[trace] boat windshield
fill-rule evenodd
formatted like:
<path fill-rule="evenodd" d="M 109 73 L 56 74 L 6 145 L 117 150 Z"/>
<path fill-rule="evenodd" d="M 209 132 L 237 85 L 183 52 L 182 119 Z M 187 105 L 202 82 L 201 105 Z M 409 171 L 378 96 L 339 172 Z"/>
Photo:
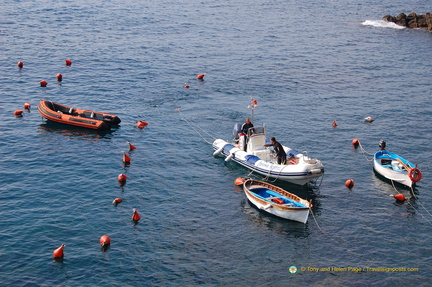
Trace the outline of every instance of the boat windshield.
<path fill-rule="evenodd" d="M 265 127 L 263 126 L 261 127 L 255 127 L 249 128 L 248 133 L 248 137 L 252 136 L 253 135 L 265 135 Z"/>

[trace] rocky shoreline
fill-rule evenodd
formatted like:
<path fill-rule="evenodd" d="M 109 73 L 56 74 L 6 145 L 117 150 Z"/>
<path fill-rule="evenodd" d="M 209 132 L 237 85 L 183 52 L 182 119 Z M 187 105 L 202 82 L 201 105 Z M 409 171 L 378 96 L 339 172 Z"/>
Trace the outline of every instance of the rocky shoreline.
<path fill-rule="evenodd" d="M 425 29 L 429 31 L 432 31 L 432 15 L 431 13 L 427 13 L 423 15 L 421 14 L 419 15 L 413 12 L 407 15 L 403 13 L 401 13 L 397 16 L 396 17 L 389 15 L 382 17 L 382 20 L 395 23 L 395 24 L 409 28 L 416 28 Z"/>

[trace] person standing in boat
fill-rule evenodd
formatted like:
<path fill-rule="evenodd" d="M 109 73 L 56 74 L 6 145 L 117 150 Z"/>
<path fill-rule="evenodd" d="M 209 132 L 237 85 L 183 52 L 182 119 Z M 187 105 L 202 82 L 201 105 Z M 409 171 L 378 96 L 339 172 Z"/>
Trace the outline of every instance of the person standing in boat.
<path fill-rule="evenodd" d="M 243 137 L 243 143 L 242 150 L 246 151 L 247 144 L 248 138 L 248 132 L 250 128 L 253 128 L 253 125 L 248 117 L 247 119 L 246 117 L 245 122 L 241 127 L 241 131 L 239 131 L 243 134 L 242 139 Z"/>
<path fill-rule="evenodd" d="M 276 156 L 274 158 L 278 157 L 277 158 L 277 163 L 280 164 L 285 165 L 287 156 L 285 150 L 284 150 L 282 145 L 277 141 L 276 141 L 275 137 L 273 137 L 270 139 L 271 143 L 269 144 L 265 144 L 264 146 L 266 147 L 273 146 L 273 147 L 276 152 Z"/>

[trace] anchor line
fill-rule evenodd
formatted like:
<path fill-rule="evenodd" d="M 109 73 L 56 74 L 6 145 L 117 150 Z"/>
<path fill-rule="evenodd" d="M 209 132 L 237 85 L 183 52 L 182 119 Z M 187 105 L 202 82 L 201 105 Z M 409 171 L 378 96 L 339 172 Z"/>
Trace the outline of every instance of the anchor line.
<path fill-rule="evenodd" d="M 375 154 L 371 154 L 366 151 L 363 147 L 360 141 L 359 140 L 359 144 L 361 151 L 364 153 L 362 154 L 366 154 L 370 156 L 372 156 Z M 372 158 L 373 159 L 368 159 L 365 155 L 365 157 L 367 161 L 371 161 L 374 159 Z"/>
<path fill-rule="evenodd" d="M 205 139 L 204 137 L 192 124 L 181 112 L 179 109 L 178 111 L 180 115 L 183 119 L 205 142 L 211 145 L 212 143 Z M 207 135 L 215 140 L 217 138 L 211 135 L 207 132 L 198 126 L 197 126 L 203 133 L 207 134 Z"/>
<path fill-rule="evenodd" d="M 412 195 L 423 208 L 426 212 L 427 213 L 431 216 L 432 216 L 432 214 L 429 212 L 418 198 L 419 197 L 415 196 L 414 191 L 412 187 L 410 187 L 411 191 L 410 189 Z M 423 214 L 419 212 L 419 210 L 415 208 L 415 207 L 412 203 L 408 201 L 407 203 L 415 210 L 416 210 L 419 215 L 426 221 L 430 224 L 432 225 L 432 222 L 423 216 Z M 399 194 L 401 193 L 397 190 L 397 189 L 395 185 L 393 180 L 391 180 L 392 185 L 395 191 Z"/>

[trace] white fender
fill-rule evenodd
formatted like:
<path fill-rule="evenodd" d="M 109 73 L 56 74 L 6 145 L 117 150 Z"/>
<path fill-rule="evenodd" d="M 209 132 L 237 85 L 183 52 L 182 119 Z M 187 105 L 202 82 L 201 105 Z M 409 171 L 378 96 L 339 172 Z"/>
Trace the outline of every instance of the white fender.
<path fill-rule="evenodd" d="M 273 206 L 270 204 L 260 207 L 260 209 L 267 210 Z"/>
<path fill-rule="evenodd" d="M 213 155 L 214 156 L 220 155 L 223 150 L 224 147 L 223 146 L 221 147 L 214 152 Z"/>
<path fill-rule="evenodd" d="M 234 157 L 234 153 L 231 153 L 226 157 L 225 162 L 231 161 L 230 160 Z"/>

